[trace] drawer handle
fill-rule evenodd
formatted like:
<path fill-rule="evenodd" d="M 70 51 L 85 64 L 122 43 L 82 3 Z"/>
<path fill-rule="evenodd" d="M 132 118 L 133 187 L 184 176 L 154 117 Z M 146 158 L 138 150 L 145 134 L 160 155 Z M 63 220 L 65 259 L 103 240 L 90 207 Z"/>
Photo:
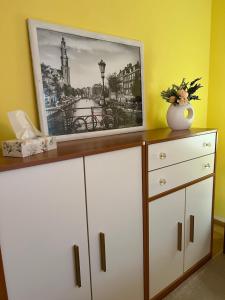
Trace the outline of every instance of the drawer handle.
<path fill-rule="evenodd" d="M 177 243 L 177 247 L 178 251 L 182 251 L 182 223 L 180 222 L 178 222 L 178 234 L 177 239 L 178 237 Z"/>
<path fill-rule="evenodd" d="M 204 142 L 203 145 L 203 147 L 211 147 L 211 143 L 209 142 Z"/>
<path fill-rule="evenodd" d="M 194 215 L 190 215 L 190 242 L 192 242 L 193 244 L 194 240 Z"/>
<path fill-rule="evenodd" d="M 162 154 L 161 152 L 159 156 L 161 160 L 163 160 L 167 157 L 166 153 L 162 152 Z"/>
<path fill-rule="evenodd" d="M 204 164 L 203 168 L 204 166 L 204 169 L 210 169 L 211 167 L 210 163 L 206 163 L 208 164 Z"/>
<path fill-rule="evenodd" d="M 101 266 L 101 270 L 104 272 L 106 272 L 106 257 L 105 242 L 105 234 L 101 232 L 99 233 L 100 249 L 100 256 Z"/>
<path fill-rule="evenodd" d="M 167 182 L 166 179 L 160 179 L 159 183 L 161 186 L 166 185 Z"/>
<path fill-rule="evenodd" d="M 79 251 L 79 247 L 75 245 L 74 246 L 74 251 L 75 267 L 76 281 L 76 285 L 79 287 L 81 287 L 81 279 L 80 264 Z"/>

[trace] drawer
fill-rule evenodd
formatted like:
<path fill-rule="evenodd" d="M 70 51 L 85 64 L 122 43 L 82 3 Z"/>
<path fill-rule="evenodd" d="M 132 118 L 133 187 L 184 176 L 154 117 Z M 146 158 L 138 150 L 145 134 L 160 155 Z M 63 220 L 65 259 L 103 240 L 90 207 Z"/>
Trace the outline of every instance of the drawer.
<path fill-rule="evenodd" d="M 149 171 L 157 169 L 192 159 L 206 155 L 214 153 L 215 151 L 216 133 L 211 133 L 187 138 L 165 142 L 154 144 L 148 146 L 148 169 Z"/>
<path fill-rule="evenodd" d="M 171 166 L 160 169 L 154 171 L 148 172 L 149 197 L 153 196 L 174 188 L 181 185 L 213 173 L 214 171 L 214 153 L 209 155 L 205 156 L 188 161 Z"/>

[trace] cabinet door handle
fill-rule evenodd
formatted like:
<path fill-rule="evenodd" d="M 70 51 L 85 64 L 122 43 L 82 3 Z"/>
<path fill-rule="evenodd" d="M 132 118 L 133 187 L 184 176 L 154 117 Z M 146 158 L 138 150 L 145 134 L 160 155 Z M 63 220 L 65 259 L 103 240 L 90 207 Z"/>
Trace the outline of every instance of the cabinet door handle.
<path fill-rule="evenodd" d="M 194 215 L 190 215 L 190 242 L 194 242 Z"/>
<path fill-rule="evenodd" d="M 100 249 L 100 254 L 101 266 L 101 270 L 105 272 L 106 272 L 106 258 L 105 243 L 105 234 L 101 232 L 102 233 L 99 233 Z"/>
<path fill-rule="evenodd" d="M 178 232 L 177 247 L 178 251 L 182 251 L 182 223 L 180 222 L 178 222 Z"/>
<path fill-rule="evenodd" d="M 81 287 L 81 279 L 80 264 L 79 249 L 79 247 L 75 245 L 74 246 L 74 252 L 75 268 L 76 284 L 79 287 Z"/>

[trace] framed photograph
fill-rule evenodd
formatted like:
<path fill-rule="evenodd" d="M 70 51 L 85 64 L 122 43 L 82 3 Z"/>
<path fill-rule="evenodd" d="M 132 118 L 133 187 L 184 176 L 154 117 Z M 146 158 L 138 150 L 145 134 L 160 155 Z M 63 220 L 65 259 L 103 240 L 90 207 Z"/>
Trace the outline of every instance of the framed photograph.
<path fill-rule="evenodd" d="M 29 32 L 35 81 L 41 130 L 47 135 L 55 136 L 60 141 L 91 137 L 103 135 L 124 133 L 143 130 L 145 126 L 144 114 L 143 61 L 143 46 L 141 42 L 107 35 L 98 34 L 28 19 Z"/>

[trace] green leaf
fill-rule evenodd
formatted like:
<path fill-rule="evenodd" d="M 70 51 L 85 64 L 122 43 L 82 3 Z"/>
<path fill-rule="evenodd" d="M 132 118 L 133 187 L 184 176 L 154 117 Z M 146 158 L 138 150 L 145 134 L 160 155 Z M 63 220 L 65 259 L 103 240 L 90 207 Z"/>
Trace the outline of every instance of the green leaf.
<path fill-rule="evenodd" d="M 190 86 L 192 86 L 198 81 L 202 79 L 201 77 L 199 78 L 197 78 L 190 83 Z"/>

